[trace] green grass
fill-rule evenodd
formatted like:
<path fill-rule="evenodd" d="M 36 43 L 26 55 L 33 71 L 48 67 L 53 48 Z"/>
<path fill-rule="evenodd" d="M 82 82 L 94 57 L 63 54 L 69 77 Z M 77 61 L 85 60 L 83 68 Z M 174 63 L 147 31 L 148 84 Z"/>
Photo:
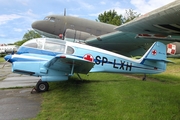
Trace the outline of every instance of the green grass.
<path fill-rule="evenodd" d="M 3 57 L 0 57 L 0 62 L 4 62 L 5 61 Z"/>
<path fill-rule="evenodd" d="M 169 64 L 166 72 L 160 74 L 147 76 L 147 81 L 142 81 L 141 79 L 143 75 L 132 75 L 134 76 L 118 74 L 96 73 L 92 73 L 88 76 L 82 75 L 80 76 L 85 80 L 83 81 L 78 80 L 76 76 L 75 76 L 68 81 L 62 82 L 50 83 L 50 90 L 42 94 L 43 96 L 42 109 L 34 120 L 44 119 L 49 120 L 67 120 L 71 119 L 76 120 L 91 120 L 89 119 L 98 120 L 107 120 L 111 119 L 130 120 L 153 120 L 170 120 L 168 119 L 176 120 L 180 120 L 180 79 L 179 71 L 180 59 L 173 60 L 178 64 Z"/>

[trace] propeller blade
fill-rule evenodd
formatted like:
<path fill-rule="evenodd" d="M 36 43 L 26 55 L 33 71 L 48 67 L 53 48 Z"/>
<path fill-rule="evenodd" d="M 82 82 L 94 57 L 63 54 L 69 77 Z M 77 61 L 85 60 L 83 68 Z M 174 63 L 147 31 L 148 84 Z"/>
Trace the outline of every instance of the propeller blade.
<path fill-rule="evenodd" d="M 8 59 L 4 64 L 2 67 L 3 69 L 4 67 L 10 59 Z"/>
<path fill-rule="evenodd" d="M 4 67 L 7 63 L 8 61 L 9 63 L 12 57 L 12 54 L 8 55 L 7 54 L 4 58 L 6 61 L 3 66 L 2 68 L 4 68 Z"/>

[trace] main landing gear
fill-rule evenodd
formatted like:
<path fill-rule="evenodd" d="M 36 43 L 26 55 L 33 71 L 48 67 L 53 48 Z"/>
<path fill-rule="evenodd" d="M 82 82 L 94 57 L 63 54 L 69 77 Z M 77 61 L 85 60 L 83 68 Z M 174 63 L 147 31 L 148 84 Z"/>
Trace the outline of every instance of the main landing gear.
<path fill-rule="evenodd" d="M 146 74 L 143 75 L 145 76 L 141 79 L 144 81 L 146 80 Z"/>
<path fill-rule="evenodd" d="M 34 89 L 36 92 L 44 92 L 49 90 L 49 86 L 48 82 L 43 81 L 39 80 L 36 85 L 32 90 L 31 92 L 32 94 Z"/>

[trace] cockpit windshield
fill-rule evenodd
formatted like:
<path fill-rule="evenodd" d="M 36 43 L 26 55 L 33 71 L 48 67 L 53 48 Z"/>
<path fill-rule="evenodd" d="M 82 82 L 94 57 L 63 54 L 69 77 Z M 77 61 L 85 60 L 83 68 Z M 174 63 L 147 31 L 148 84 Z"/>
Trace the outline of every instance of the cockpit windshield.
<path fill-rule="evenodd" d="M 42 49 L 42 45 L 43 43 L 38 41 L 38 39 L 32 39 L 34 40 L 30 40 L 24 43 L 22 46 L 25 46 L 34 48 L 38 48 Z"/>
<path fill-rule="evenodd" d="M 44 20 L 49 20 L 51 18 L 49 17 L 45 17 Z"/>
<path fill-rule="evenodd" d="M 21 46 L 31 47 L 29 48 L 35 48 L 51 52 L 64 53 L 68 54 L 72 54 L 74 53 L 74 49 L 72 47 L 68 46 L 66 48 L 66 42 L 64 41 L 58 40 L 60 39 L 45 38 L 40 38 L 36 39 L 33 39 L 28 41 Z"/>
<path fill-rule="evenodd" d="M 46 17 L 43 19 L 51 22 L 55 22 L 55 17 Z"/>

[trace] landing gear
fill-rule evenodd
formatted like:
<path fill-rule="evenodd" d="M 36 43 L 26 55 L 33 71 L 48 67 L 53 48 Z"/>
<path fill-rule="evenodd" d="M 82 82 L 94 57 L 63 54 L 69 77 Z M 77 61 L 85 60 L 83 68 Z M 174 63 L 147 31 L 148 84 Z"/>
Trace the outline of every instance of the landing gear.
<path fill-rule="evenodd" d="M 82 82 L 82 79 L 78 73 L 77 74 L 77 75 Z"/>
<path fill-rule="evenodd" d="M 145 76 L 141 79 L 144 81 L 146 80 L 146 74 L 143 75 Z"/>
<path fill-rule="evenodd" d="M 36 85 L 36 87 L 35 87 L 37 92 L 43 92 L 48 91 L 49 87 L 49 86 L 48 82 L 43 81 L 39 80 Z"/>
<path fill-rule="evenodd" d="M 39 80 L 34 88 L 33 88 L 31 92 L 32 93 L 34 89 L 36 92 L 44 92 L 49 90 L 49 86 L 48 82 L 43 81 Z"/>

